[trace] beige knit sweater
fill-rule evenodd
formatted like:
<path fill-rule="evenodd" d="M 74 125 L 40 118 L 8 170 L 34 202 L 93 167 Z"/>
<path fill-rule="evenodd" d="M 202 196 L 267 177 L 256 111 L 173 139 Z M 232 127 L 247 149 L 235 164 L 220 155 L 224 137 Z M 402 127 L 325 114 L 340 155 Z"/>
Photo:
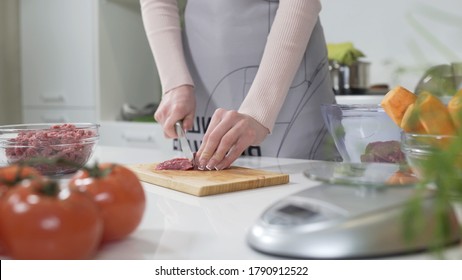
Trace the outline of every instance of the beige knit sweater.
<path fill-rule="evenodd" d="M 307 44 L 317 20 L 321 7 L 320 0 L 280 0 L 276 16 L 270 31 L 258 71 L 247 96 L 239 108 L 239 112 L 251 116 L 271 131 L 305 51 Z M 140 0 L 144 25 L 150 46 L 155 59 L 164 93 L 182 85 L 194 85 L 184 58 L 177 0 Z"/>

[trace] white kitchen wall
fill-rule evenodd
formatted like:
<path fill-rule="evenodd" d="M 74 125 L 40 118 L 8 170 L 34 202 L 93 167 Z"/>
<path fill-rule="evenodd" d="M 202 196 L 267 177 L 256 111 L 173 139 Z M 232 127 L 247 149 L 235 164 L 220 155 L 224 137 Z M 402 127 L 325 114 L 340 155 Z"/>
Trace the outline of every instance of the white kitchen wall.
<path fill-rule="evenodd" d="M 20 94 L 19 50 L 19 35 L 18 4 L 17 0 L 0 0 L 0 124 L 4 124 L 19 123 L 21 120 L 21 112 L 20 107 L 21 103 Z"/>
<path fill-rule="evenodd" d="M 402 85 L 413 90 L 426 69 L 434 65 L 462 61 L 462 1 L 457 0 L 321 0 L 323 7 L 321 15 L 327 42 L 336 43 L 349 41 L 366 54 L 366 60 L 371 62 L 371 84 L 386 83 L 391 86 Z"/>
<path fill-rule="evenodd" d="M 99 47 L 100 69 L 100 91 L 101 117 L 105 120 L 113 120 L 120 112 L 121 106 L 125 103 L 141 108 L 149 103 L 159 103 L 161 94 L 161 87 L 153 57 L 147 40 L 142 22 L 139 0 L 99 0 Z"/>

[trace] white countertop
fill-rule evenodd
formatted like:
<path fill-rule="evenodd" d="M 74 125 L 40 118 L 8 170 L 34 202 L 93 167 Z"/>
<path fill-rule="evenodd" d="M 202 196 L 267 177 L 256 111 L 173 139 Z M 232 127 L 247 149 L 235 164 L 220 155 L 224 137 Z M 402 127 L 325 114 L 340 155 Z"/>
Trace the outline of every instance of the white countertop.
<path fill-rule="evenodd" d="M 385 95 L 336 95 L 335 97 L 338 104 L 380 104 L 384 96 Z"/>
<path fill-rule="evenodd" d="M 289 174 L 290 178 L 289 184 L 203 197 L 198 197 L 154 185 L 143 183 L 147 198 L 147 206 L 142 222 L 135 232 L 127 238 L 123 240 L 104 245 L 95 256 L 96 259 L 182 259 L 274 259 L 275 257 L 256 252 L 246 244 L 246 233 L 264 210 L 277 201 L 291 194 L 320 183 L 305 178 L 302 173 L 309 161 L 292 159 L 262 158 L 242 158 L 236 161 L 235 165 L 281 172 Z M 122 148 L 118 147 L 100 146 L 96 151 L 93 158 L 101 162 L 113 162 L 125 164 L 157 162 L 172 158 L 174 153 L 152 149 Z M 462 249 L 459 245 L 448 249 L 444 257 L 452 259 L 462 259 Z M 428 254 L 398 256 L 401 259 L 425 259 L 435 257 Z"/>

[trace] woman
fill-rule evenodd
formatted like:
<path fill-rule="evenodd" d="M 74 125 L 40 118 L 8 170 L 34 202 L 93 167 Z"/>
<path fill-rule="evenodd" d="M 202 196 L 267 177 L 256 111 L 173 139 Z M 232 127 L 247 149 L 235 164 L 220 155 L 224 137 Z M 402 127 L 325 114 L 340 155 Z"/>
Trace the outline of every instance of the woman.
<path fill-rule="evenodd" d="M 163 90 L 163 97 L 154 118 L 163 126 L 166 137 L 175 138 L 174 122 L 182 119 L 185 127 L 189 132 L 188 138 L 192 139 L 192 148 L 198 150 L 196 156 L 200 169 L 221 169 L 229 167 L 241 154 L 263 156 L 315 159 L 332 159 L 333 146 L 326 147 L 328 136 L 320 111 L 320 104 L 335 102 L 334 94 L 329 80 L 326 44 L 318 17 L 321 7 L 320 0 L 272 0 L 188 0 L 185 11 L 184 28 L 180 26 L 179 10 L 176 0 L 141 0 L 143 20 L 148 39 L 156 62 Z"/>

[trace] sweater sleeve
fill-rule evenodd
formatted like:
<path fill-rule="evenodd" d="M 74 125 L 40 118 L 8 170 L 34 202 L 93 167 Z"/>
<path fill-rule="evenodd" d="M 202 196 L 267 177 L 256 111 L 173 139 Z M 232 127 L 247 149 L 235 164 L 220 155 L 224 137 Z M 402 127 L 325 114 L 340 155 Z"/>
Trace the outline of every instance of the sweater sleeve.
<path fill-rule="evenodd" d="M 319 0 L 280 0 L 279 6 L 273 23 L 270 31 L 258 71 L 246 97 L 240 107 L 239 112 L 249 115 L 266 127 L 271 133 L 277 117 L 296 73 L 299 67 L 307 46 L 310 37 L 318 18 L 321 8 L 321 4 Z"/>
<path fill-rule="evenodd" d="M 194 85 L 185 60 L 182 43 L 180 21 L 177 0 L 140 0 L 143 23 L 146 33 L 156 64 L 162 86 L 163 94 L 177 87 L 183 85 Z"/>

